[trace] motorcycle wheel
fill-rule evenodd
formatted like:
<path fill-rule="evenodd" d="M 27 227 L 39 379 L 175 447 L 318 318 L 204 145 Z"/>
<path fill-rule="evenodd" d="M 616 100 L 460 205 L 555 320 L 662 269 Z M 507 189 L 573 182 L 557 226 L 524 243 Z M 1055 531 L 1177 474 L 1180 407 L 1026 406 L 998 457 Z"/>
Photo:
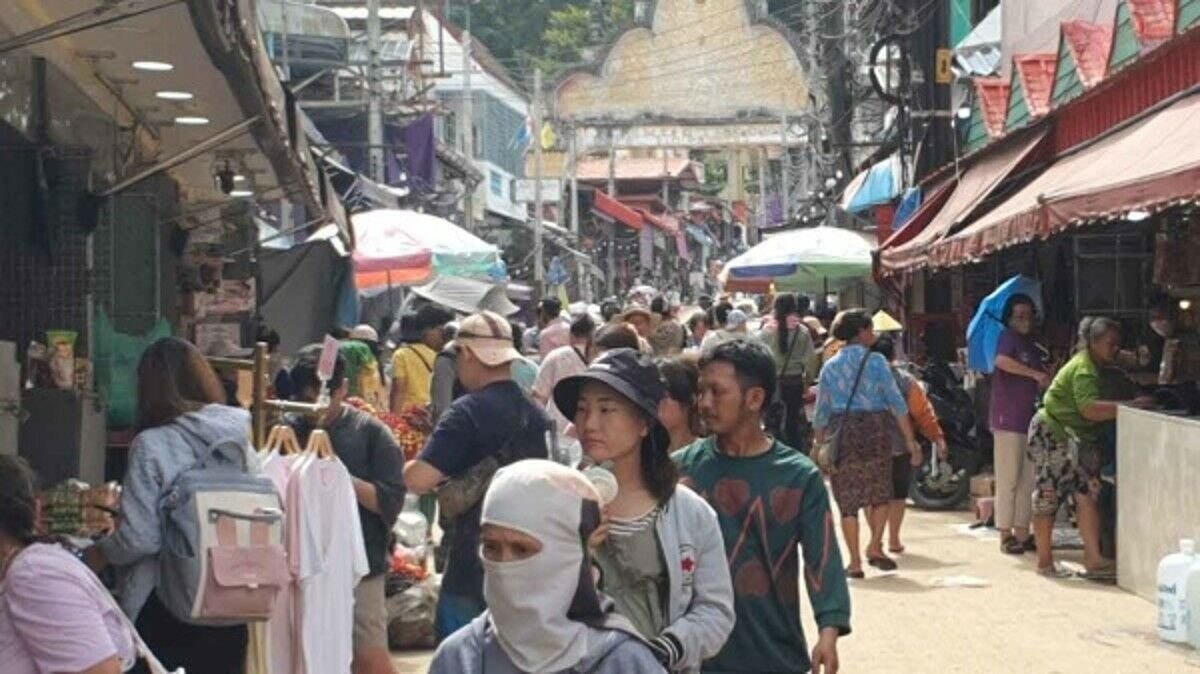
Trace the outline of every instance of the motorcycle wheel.
<path fill-rule="evenodd" d="M 916 507 L 927 510 L 954 510 L 962 506 L 968 499 L 970 488 L 970 479 L 979 469 L 977 456 L 966 448 L 952 446 L 950 450 L 950 463 L 942 462 L 938 478 L 934 478 L 930 473 L 930 468 L 927 463 L 914 472 L 908 495 Z"/>

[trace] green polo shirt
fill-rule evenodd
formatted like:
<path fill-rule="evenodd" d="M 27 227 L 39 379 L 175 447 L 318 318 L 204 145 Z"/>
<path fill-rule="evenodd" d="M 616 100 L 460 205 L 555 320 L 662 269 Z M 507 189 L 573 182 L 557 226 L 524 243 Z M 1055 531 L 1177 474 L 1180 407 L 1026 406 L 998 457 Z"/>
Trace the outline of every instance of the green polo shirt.
<path fill-rule="evenodd" d="M 1061 437 L 1072 436 L 1088 442 L 1095 442 L 1101 424 L 1086 419 L 1081 411 L 1089 405 L 1101 399 L 1099 371 L 1088 352 L 1084 350 L 1074 355 L 1060 370 L 1043 396 L 1043 415 L 1054 432 Z"/>

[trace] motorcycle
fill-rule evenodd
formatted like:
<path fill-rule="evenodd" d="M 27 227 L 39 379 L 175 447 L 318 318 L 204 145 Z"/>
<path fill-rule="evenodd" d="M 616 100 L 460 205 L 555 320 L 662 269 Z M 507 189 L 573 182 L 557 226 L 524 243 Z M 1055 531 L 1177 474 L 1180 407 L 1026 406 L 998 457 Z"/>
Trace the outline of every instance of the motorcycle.
<path fill-rule="evenodd" d="M 948 510 L 958 508 L 967 500 L 970 490 L 970 479 L 982 470 L 991 451 L 991 435 L 979 421 L 975 401 L 964 385 L 962 377 L 945 362 L 936 361 L 916 370 L 916 375 L 923 385 L 940 422 L 949 451 L 946 460 L 939 457 L 926 442 L 927 461 L 914 472 L 909 495 L 916 507 L 929 510 Z"/>

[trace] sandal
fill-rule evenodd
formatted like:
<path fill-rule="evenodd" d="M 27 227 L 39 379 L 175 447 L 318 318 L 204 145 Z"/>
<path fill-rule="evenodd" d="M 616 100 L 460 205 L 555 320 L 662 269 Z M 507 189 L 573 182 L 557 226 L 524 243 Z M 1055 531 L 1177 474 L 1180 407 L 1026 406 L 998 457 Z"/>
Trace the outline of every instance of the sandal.
<path fill-rule="evenodd" d="M 1095 569 L 1085 570 L 1077 575 L 1079 577 L 1096 583 L 1112 585 L 1117 583 L 1117 571 L 1115 563 L 1107 563 Z"/>
<path fill-rule="evenodd" d="M 1017 540 L 1015 536 L 1006 536 L 1001 541 L 1000 546 L 1001 550 L 1004 554 L 1015 555 L 1021 555 L 1025 553 L 1025 543 Z"/>
<path fill-rule="evenodd" d="M 1038 568 L 1037 573 L 1041 576 L 1052 579 L 1067 579 L 1074 578 L 1076 574 L 1067 568 L 1056 563 L 1048 568 Z"/>
<path fill-rule="evenodd" d="M 883 571 L 895 571 L 898 567 L 897 562 L 886 556 L 872 557 L 868 556 L 868 564 Z"/>
<path fill-rule="evenodd" d="M 1031 535 L 1029 535 L 1022 544 L 1024 551 L 1032 553 L 1036 552 L 1037 548 L 1035 538 Z"/>
<path fill-rule="evenodd" d="M 848 567 L 845 570 L 845 574 L 848 579 L 865 579 L 865 574 L 861 569 L 855 570 Z"/>
<path fill-rule="evenodd" d="M 895 546 L 889 546 L 888 552 L 895 554 L 903 554 L 906 550 L 905 546 L 901 545 Z"/>

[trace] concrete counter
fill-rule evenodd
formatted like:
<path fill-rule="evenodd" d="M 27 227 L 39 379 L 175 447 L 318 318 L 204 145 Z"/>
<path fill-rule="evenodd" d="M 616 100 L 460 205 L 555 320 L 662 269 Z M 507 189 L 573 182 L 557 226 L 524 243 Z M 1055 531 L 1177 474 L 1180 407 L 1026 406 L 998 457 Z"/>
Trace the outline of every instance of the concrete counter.
<path fill-rule="evenodd" d="M 1117 546 L 1118 550 L 1118 582 L 1120 587 L 1155 602 L 1157 566 L 1163 556 L 1178 549 L 1178 539 L 1187 537 L 1200 538 L 1200 420 L 1165 415 L 1154 412 L 1121 407 L 1117 419 L 1118 502 Z"/>

